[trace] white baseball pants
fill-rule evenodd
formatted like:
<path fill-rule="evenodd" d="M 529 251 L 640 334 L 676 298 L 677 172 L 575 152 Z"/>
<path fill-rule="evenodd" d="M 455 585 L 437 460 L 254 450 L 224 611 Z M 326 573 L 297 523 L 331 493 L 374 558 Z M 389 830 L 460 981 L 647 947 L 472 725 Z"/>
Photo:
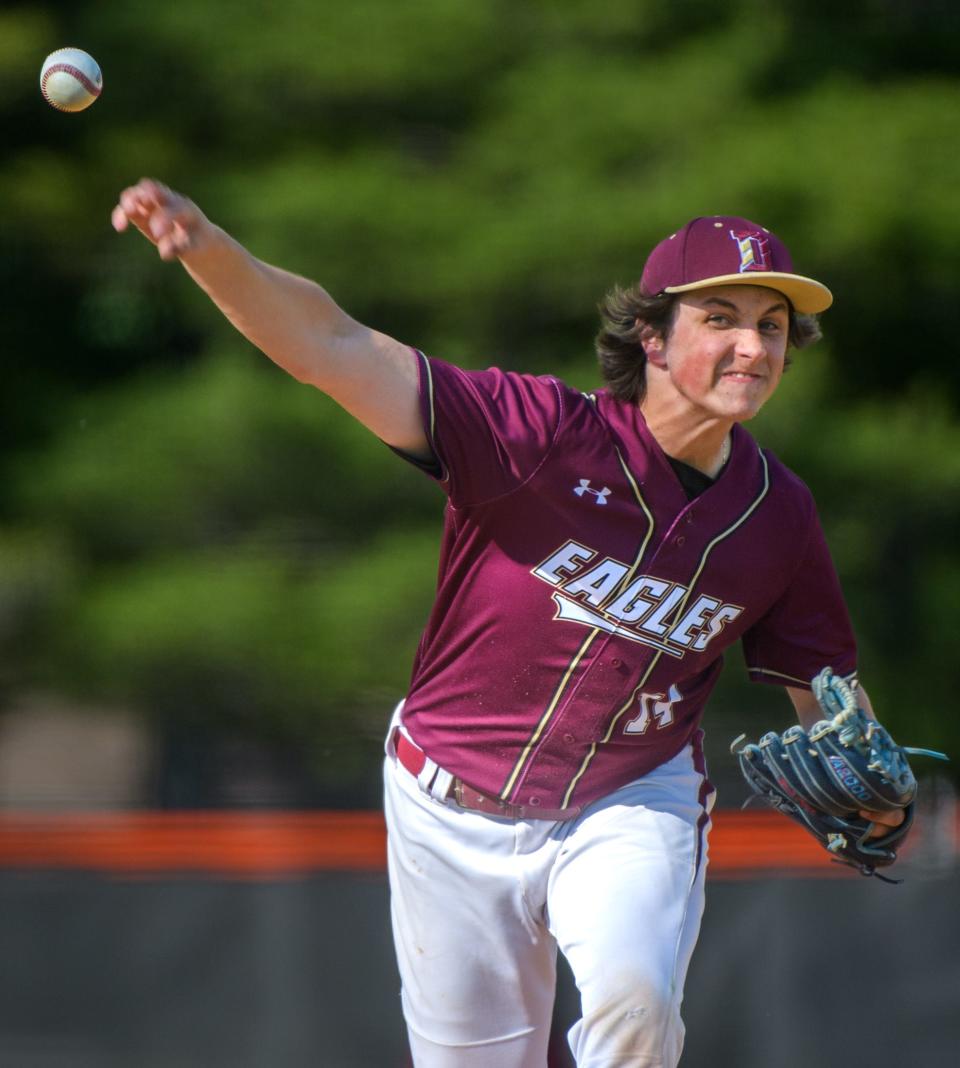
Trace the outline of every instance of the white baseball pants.
<path fill-rule="evenodd" d="M 402 986 L 402 1002 L 415 1068 L 545 1068 L 559 947 L 569 962 L 581 996 L 583 1015 L 567 1036 L 579 1068 L 673 1068 L 680 1058 L 684 1032 L 679 1010 L 685 978 L 703 912 L 707 830 L 714 792 L 696 768 L 689 748 L 651 774 L 594 803 L 574 821 L 510 820 L 466 811 L 430 794 L 431 774 L 416 779 L 395 762 L 389 741 L 384 773 L 392 924 Z"/>

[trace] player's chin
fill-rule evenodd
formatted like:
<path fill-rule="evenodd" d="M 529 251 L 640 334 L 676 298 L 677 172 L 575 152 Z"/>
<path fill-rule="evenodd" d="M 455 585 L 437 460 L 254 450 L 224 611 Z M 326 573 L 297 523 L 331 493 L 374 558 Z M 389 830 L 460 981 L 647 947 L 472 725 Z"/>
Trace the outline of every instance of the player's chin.
<path fill-rule="evenodd" d="M 748 421 L 756 416 L 760 411 L 768 398 L 762 398 L 733 402 L 728 401 L 719 406 L 716 414 L 733 423 L 739 423 Z"/>
<path fill-rule="evenodd" d="M 722 410 L 725 417 L 736 422 L 746 421 L 756 416 L 773 393 L 776 384 L 765 378 L 756 378 L 749 380 L 722 378 L 718 384 L 717 393 L 718 405 Z"/>

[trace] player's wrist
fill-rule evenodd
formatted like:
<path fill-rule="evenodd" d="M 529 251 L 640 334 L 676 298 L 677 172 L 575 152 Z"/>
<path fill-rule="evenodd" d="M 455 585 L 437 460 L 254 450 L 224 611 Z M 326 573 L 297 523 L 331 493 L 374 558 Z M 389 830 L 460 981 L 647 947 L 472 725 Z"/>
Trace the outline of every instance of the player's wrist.
<path fill-rule="evenodd" d="M 247 255 L 246 250 L 222 228 L 212 222 L 197 209 L 195 219 L 191 221 L 183 248 L 178 250 L 177 255 L 183 264 L 193 271 L 201 272 L 222 267 L 234 259 L 238 259 Z"/>

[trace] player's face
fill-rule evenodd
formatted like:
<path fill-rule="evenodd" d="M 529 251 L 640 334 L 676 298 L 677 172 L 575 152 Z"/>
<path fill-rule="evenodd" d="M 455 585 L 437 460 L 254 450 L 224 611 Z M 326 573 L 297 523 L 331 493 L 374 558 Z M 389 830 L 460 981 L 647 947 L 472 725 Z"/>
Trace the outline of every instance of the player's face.
<path fill-rule="evenodd" d="M 765 287 L 736 285 L 713 287 L 684 294 L 679 298 L 673 327 L 659 355 L 673 391 L 702 413 L 737 422 L 753 418 L 776 388 L 783 373 L 789 329 L 789 307 L 787 299 L 776 291 Z"/>

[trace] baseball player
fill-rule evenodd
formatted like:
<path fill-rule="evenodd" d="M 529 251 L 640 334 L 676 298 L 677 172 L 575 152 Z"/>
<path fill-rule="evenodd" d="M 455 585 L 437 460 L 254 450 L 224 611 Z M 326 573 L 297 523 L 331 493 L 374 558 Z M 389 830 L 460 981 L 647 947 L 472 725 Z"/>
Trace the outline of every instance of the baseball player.
<path fill-rule="evenodd" d="M 808 683 L 825 666 L 849 680 L 856 673 L 856 642 L 809 490 L 742 428 L 778 388 L 789 346 L 800 348 L 818 336 L 814 316 L 832 303 L 826 286 L 794 272 L 788 251 L 774 234 L 745 218 L 696 218 L 654 248 L 636 286 L 607 296 L 597 348 L 606 387 L 585 394 L 552 377 L 457 369 L 352 320 L 319 285 L 257 260 L 183 197 L 150 179 L 123 191 L 112 218 L 117 231 L 132 224 L 186 270 L 241 332 L 291 375 L 326 392 L 394 450 L 432 477 L 447 496 L 435 605 L 419 645 L 407 695 L 393 716 L 386 743 L 385 794 L 392 918 L 410 1048 L 419 1068 L 544 1068 L 559 948 L 568 960 L 581 995 L 582 1014 L 568 1038 L 578 1066 L 649 1068 L 676 1065 L 682 1048 L 681 994 L 702 915 L 712 788 L 706 776 L 699 723 L 727 647 L 740 642 L 752 679 L 785 687 L 806 726 L 822 716 Z M 902 813 L 876 817 L 894 827 Z"/>

